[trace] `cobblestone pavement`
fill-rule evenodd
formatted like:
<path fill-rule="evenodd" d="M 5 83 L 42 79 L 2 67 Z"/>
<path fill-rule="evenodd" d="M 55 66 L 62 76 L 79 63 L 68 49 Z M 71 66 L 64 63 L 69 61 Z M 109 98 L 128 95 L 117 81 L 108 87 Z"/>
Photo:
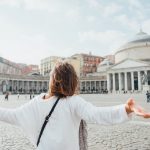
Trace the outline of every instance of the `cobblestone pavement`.
<path fill-rule="evenodd" d="M 150 124 L 148 125 L 140 124 L 133 122 L 132 123 L 128 123 L 121 125 L 110 126 L 108 127 L 104 126 L 90 125 L 89 128 L 89 150 L 150 150 Z"/>
<path fill-rule="evenodd" d="M 109 126 L 105 126 L 93 124 L 88 123 L 88 135 L 89 133 L 88 140 L 89 150 L 150 150 L 150 119 L 146 120 L 136 116 L 134 117 L 133 117 L 132 121 L 119 125 Z M 31 144 L 21 129 L 15 126 L 10 125 L 2 122 L 0 122 L 0 150 L 35 150 L 35 149 Z M 117 105 L 125 102 L 129 97 L 134 97 L 138 104 L 142 105 L 145 109 L 150 111 L 150 104 L 147 104 L 145 94 L 123 95 L 119 94 L 109 95 L 96 95 L 92 94 L 94 95 L 82 95 L 86 100 L 92 102 L 94 105 L 99 106 L 108 106 Z M 20 96 L 19 100 L 18 101 L 17 96 L 12 96 L 11 95 L 9 101 L 4 101 L 4 96 L 0 96 L 0 106 L 3 107 L 13 108 L 21 105 L 29 101 L 28 100 L 27 98 L 26 100 L 24 95 Z"/>

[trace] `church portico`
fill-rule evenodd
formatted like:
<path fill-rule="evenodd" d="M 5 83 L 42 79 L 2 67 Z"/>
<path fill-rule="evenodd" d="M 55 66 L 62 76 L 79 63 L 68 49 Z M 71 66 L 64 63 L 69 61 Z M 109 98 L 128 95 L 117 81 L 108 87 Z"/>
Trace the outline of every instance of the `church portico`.
<path fill-rule="evenodd" d="M 138 91 L 142 91 L 143 89 L 143 85 L 148 84 L 146 85 L 150 86 L 150 67 L 149 70 L 142 70 L 134 71 L 114 72 L 108 72 L 107 77 L 109 77 L 109 80 L 107 88 L 109 92 L 125 92 L 132 91 L 130 92 Z M 142 81 L 144 77 L 145 75 L 147 78 L 147 82 L 143 83 L 142 82 Z"/>

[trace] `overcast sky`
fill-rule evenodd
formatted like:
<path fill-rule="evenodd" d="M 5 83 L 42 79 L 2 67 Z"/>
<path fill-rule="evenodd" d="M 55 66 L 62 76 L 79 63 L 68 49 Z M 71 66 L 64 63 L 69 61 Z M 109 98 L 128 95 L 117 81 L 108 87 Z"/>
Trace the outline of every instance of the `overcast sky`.
<path fill-rule="evenodd" d="M 114 0 L 114 2 L 111 0 L 0 0 L 0 56 L 1 56 L 12 61 L 30 64 L 40 64 L 40 60 L 43 58 L 54 55 L 61 56 L 68 56 L 72 55 L 76 53 L 88 53 L 91 51 L 93 55 L 98 55 L 103 56 L 108 54 L 112 54 L 116 49 L 135 35 L 139 30 L 141 25 L 144 32 L 150 33 L 150 5 L 149 0 Z"/>

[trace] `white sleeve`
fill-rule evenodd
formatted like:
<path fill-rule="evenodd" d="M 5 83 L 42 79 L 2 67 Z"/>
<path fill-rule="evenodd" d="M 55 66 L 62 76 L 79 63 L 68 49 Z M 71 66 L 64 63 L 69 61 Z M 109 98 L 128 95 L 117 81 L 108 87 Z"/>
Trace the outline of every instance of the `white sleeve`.
<path fill-rule="evenodd" d="M 11 124 L 20 126 L 22 123 L 20 122 L 25 122 L 33 119 L 34 121 L 35 117 L 34 115 L 35 113 L 34 114 L 35 109 L 34 111 L 35 106 L 34 106 L 36 102 L 35 99 L 32 99 L 31 101 L 17 108 L 9 109 L 11 108 L 0 108 L 0 121 L 3 121 Z"/>
<path fill-rule="evenodd" d="M 97 107 L 88 102 L 87 102 L 83 99 L 79 97 L 74 101 L 76 101 L 74 107 L 75 107 L 74 110 L 75 112 L 80 118 L 85 120 L 88 121 L 99 124 L 103 124 L 107 125 L 112 124 L 116 124 L 124 122 L 128 120 L 129 120 L 130 117 L 128 116 L 126 111 L 125 109 L 125 105 L 121 105 L 108 107 Z"/>
<path fill-rule="evenodd" d="M 29 102 L 23 105 L 22 106 L 15 109 L 12 109 L 0 108 L 0 121 L 3 121 L 11 124 L 16 125 L 22 128 L 23 130 L 32 141 L 36 139 L 37 135 L 37 128 L 39 120 L 37 108 L 37 104 L 38 96 L 37 96 Z"/>
<path fill-rule="evenodd" d="M 9 123 L 14 125 L 18 125 L 18 122 L 16 114 L 16 109 L 10 109 L 4 108 L 0 108 L 0 121 L 5 121 L 3 122 Z"/>

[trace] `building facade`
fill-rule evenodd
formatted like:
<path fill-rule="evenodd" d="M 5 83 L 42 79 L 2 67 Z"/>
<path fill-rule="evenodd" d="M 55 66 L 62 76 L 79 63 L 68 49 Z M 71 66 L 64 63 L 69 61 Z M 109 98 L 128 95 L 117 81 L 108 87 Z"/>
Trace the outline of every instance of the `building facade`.
<path fill-rule="evenodd" d="M 117 64 L 110 68 L 107 72 L 107 81 L 108 85 L 107 87 L 108 91 L 114 92 L 119 91 L 117 92 L 132 91 L 130 92 L 139 91 L 137 92 L 145 91 L 149 90 L 150 82 L 150 64 L 145 62 L 129 59 L 127 59 Z"/>
<path fill-rule="evenodd" d="M 22 72 L 20 71 L 22 71 L 20 67 L 18 67 L 20 66 L 15 63 L 8 60 L 4 58 L 0 57 L 0 73 L 9 74 L 17 74 L 21 75 Z"/>
<path fill-rule="evenodd" d="M 93 73 L 97 71 L 97 67 L 100 63 L 101 62 L 105 59 L 104 58 L 99 56 L 95 56 L 91 54 L 76 54 L 66 58 L 62 57 L 50 56 L 50 57 L 42 59 L 41 62 L 40 69 L 40 73 L 43 75 L 48 75 L 52 69 L 55 65 L 57 61 L 62 60 L 67 61 L 74 66 L 75 69 L 79 78 L 81 76 L 85 77 L 87 73 Z"/>
<path fill-rule="evenodd" d="M 51 71 L 57 62 L 62 60 L 65 61 L 66 61 L 73 65 L 76 71 L 78 76 L 80 75 L 80 60 L 76 57 L 66 57 L 68 58 L 54 56 L 50 56 L 50 57 L 42 59 L 41 61 L 40 68 L 40 73 L 44 76 L 49 76 L 50 71 Z"/>
<path fill-rule="evenodd" d="M 99 66 L 96 73 L 90 74 L 91 78 L 95 77 L 95 83 L 102 81 L 98 79 L 102 76 L 105 76 L 105 87 L 104 87 L 108 92 L 113 93 L 118 93 L 139 92 L 146 91 L 150 90 L 150 35 L 147 34 L 142 31 L 140 31 L 134 38 L 118 49 L 115 53 L 115 64 L 113 64 L 107 59 L 104 60 Z M 83 80 L 81 80 L 81 89 L 87 89 L 92 90 L 93 87 L 89 88 L 90 87 L 88 86 L 85 87 L 86 83 L 83 86 Z M 87 78 L 86 82 L 89 82 L 92 84 L 93 80 L 89 78 L 90 79 Z M 95 89 L 100 89 L 98 88 L 97 88 L 97 84 L 93 84 Z"/>
<path fill-rule="evenodd" d="M 62 60 L 64 58 L 55 56 L 51 56 L 46 58 L 45 58 L 41 60 L 40 67 L 40 74 L 42 74 L 44 76 L 49 75 L 50 72 L 55 65 L 58 60 Z"/>
<path fill-rule="evenodd" d="M 91 53 L 89 54 L 76 54 L 71 57 L 76 57 L 79 61 L 80 59 L 80 77 L 87 77 L 85 76 L 89 73 L 95 73 L 97 70 L 98 65 L 104 60 L 104 58 L 100 56 L 98 56 L 92 55 Z"/>
<path fill-rule="evenodd" d="M 105 58 L 98 56 L 94 56 L 91 54 L 76 54 L 72 56 L 67 58 L 53 57 L 49 57 L 41 60 L 40 71 L 42 75 L 35 75 L 31 74 L 27 75 L 22 75 L 20 67 L 16 64 L 9 61 L 3 58 L 0 58 L 0 93 L 4 93 L 7 91 L 14 93 L 32 93 L 30 92 L 39 93 L 48 91 L 49 85 L 49 73 L 55 65 L 59 59 L 67 61 L 73 65 L 77 73 L 80 80 L 80 91 L 83 93 L 120 93 L 143 92 L 150 90 L 150 36 L 142 31 L 140 31 L 134 38 L 121 47 L 115 52 L 115 61 L 111 61 L 114 56 L 109 56 Z"/>
<path fill-rule="evenodd" d="M 72 64 L 76 72 L 78 77 L 80 76 L 80 59 L 77 57 L 69 57 L 65 59 L 68 63 Z"/>
<path fill-rule="evenodd" d="M 18 64 L 1 57 L 0 58 L 0 94 L 7 93 L 5 92 L 18 93 L 32 93 L 30 92 L 38 93 L 45 92 L 48 90 L 49 82 L 49 77 L 45 77 L 38 75 L 33 75 L 36 71 L 37 73 L 37 67 L 39 66 L 33 65 L 28 66 L 28 67 L 28 69 L 25 69 L 23 73 L 23 70 L 26 66 L 27 68 L 27 65 L 25 64 Z M 25 74 L 27 75 L 22 75 Z M 29 74 L 30 73 L 32 74 Z"/>
<path fill-rule="evenodd" d="M 22 68 L 22 73 L 23 75 L 36 74 L 40 74 L 39 67 L 38 65 L 27 65 L 23 67 Z"/>
<path fill-rule="evenodd" d="M 26 94 L 33 93 L 38 94 L 43 92 L 47 92 L 49 88 L 49 79 L 48 77 L 38 76 L 30 76 L 16 75 L 0 74 L 0 94 L 5 94 L 3 93 L 9 92 L 13 94 L 19 93 L 22 94 Z"/>

